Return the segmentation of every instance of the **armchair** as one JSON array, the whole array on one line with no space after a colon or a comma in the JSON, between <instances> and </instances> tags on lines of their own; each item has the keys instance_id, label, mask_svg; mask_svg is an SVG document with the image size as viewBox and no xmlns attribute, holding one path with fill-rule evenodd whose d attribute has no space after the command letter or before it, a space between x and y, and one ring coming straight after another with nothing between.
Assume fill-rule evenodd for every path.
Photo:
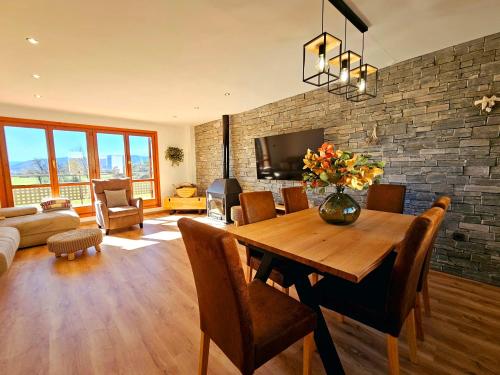
<instances>
[{"instance_id":1,"label":"armchair","mask_svg":"<svg viewBox=\"0 0 500 375\"><path fill-rule=\"evenodd\" d=\"M131 186L131 182L129 178L121 178L119 179L100 180L96 179L92 180L92 183L95 201L96 221L99 227L105 229L107 235L113 229L121 228L139 224L140 228L143 228L143 203L142 198L132 198ZM105 191L110 191L125 190L128 206L108 207Z\"/></svg>"}]
</instances>

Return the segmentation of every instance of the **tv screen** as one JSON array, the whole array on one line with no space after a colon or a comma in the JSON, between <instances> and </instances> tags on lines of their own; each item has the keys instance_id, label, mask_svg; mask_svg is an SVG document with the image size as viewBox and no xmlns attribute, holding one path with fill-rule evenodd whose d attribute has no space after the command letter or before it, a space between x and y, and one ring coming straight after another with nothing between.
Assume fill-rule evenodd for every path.
<instances>
[{"instance_id":1,"label":"tv screen","mask_svg":"<svg viewBox=\"0 0 500 375\"><path fill-rule=\"evenodd\" d=\"M315 150L321 146L324 141L324 129L310 130L280 135L258 138L255 139L255 143L257 174L258 179L281 180L302 180L303 166L303 158L308 148Z\"/></svg>"}]
</instances>

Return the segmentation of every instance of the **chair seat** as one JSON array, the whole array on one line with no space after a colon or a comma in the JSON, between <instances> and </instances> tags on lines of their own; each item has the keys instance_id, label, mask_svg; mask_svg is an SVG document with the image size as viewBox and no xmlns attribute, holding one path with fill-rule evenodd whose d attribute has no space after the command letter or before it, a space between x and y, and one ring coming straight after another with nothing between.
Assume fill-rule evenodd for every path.
<instances>
[{"instance_id":1,"label":"chair seat","mask_svg":"<svg viewBox=\"0 0 500 375\"><path fill-rule=\"evenodd\" d=\"M312 309L259 280L254 280L248 286L250 307L250 311L252 315L255 350L255 358L256 368L269 360L295 342L314 330L316 326L316 314Z\"/></svg>"},{"instance_id":2,"label":"chair seat","mask_svg":"<svg viewBox=\"0 0 500 375\"><path fill-rule=\"evenodd\" d=\"M116 207L108 208L108 214L110 218L113 218L125 216L134 215L139 213L139 211L137 207L129 206L118 206L120 207Z\"/></svg>"},{"instance_id":3,"label":"chair seat","mask_svg":"<svg viewBox=\"0 0 500 375\"><path fill-rule=\"evenodd\" d=\"M393 266L397 254L393 251L384 261L381 265L364 278L361 282L357 284L335 276L326 276L314 285L315 295L321 305L334 311L370 326L385 333L389 333L395 337L399 336L399 332L401 328L398 323L389 318L386 310L387 292Z\"/></svg>"}]
</instances>

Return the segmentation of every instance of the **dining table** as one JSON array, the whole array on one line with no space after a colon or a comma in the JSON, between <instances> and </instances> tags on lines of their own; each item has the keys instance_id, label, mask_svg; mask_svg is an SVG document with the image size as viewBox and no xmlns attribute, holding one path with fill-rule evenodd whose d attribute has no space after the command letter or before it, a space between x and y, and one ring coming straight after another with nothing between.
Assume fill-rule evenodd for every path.
<instances>
[{"instance_id":1,"label":"dining table","mask_svg":"<svg viewBox=\"0 0 500 375\"><path fill-rule=\"evenodd\" d=\"M262 253L262 260L254 278L266 282L275 264L285 262L302 268L306 266L315 272L326 277L333 275L357 284L381 264L386 256L397 249L397 244L402 240L415 217L409 215L362 209L359 218L354 223L347 225L331 225L322 220L317 207L242 226L229 226L225 228L242 244L259 249ZM317 315L317 327L314 333L315 343L324 367L327 374L344 374L344 370L320 307L314 296L314 291L307 274L297 272L294 283L300 301L314 310Z\"/></svg>"}]
</instances>

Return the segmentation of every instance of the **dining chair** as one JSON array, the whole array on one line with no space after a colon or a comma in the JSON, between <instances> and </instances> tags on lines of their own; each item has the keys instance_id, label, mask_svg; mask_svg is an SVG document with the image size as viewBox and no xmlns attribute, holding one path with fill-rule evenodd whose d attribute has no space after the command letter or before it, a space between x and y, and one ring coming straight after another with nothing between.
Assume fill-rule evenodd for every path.
<instances>
[{"instance_id":1,"label":"dining chair","mask_svg":"<svg viewBox=\"0 0 500 375\"><path fill-rule=\"evenodd\" d=\"M288 214L304 210L309 208L309 203L307 195L303 187L299 186L283 188L282 187L281 192L285 207L285 214ZM313 285L318 281L318 274L313 272L311 276Z\"/></svg>"},{"instance_id":2,"label":"dining chair","mask_svg":"<svg viewBox=\"0 0 500 375\"><path fill-rule=\"evenodd\" d=\"M309 208L309 204L308 199L303 187L299 186L295 186L297 187L292 187L282 188L281 191L285 207L285 214L288 214L304 210Z\"/></svg>"},{"instance_id":3,"label":"dining chair","mask_svg":"<svg viewBox=\"0 0 500 375\"><path fill-rule=\"evenodd\" d=\"M373 210L397 213L403 213L406 189L406 185L382 184L374 184L369 186L367 197L366 209Z\"/></svg>"},{"instance_id":4,"label":"dining chair","mask_svg":"<svg viewBox=\"0 0 500 375\"><path fill-rule=\"evenodd\" d=\"M201 339L198 374L206 374L208 367L209 345L211 340L217 345L238 369L243 375L252 374L259 367L300 339L304 338L303 361L303 374L310 374L313 339L313 332L316 326L316 314L312 309L258 280L246 284L235 238L227 232L187 218L181 218L178 223L192 268L198 298L200 319Z\"/></svg>"},{"instance_id":5,"label":"dining chair","mask_svg":"<svg viewBox=\"0 0 500 375\"><path fill-rule=\"evenodd\" d=\"M438 207L433 207L414 219L404 238L396 247L396 251L390 253L383 263L368 275L358 284L333 276L327 276L318 282L314 287L316 297L320 305L365 324L386 334L388 356L389 374L399 374L398 337L406 321L407 336L411 362L417 362L416 331L414 313L415 300L419 278L430 244L439 226L444 210Z\"/></svg>"},{"instance_id":6,"label":"dining chair","mask_svg":"<svg viewBox=\"0 0 500 375\"><path fill-rule=\"evenodd\" d=\"M243 223L239 225L245 225L270 219L277 217L273 195L271 191L259 191L257 192L248 192L240 193L239 197L242 210L242 215ZM286 263L276 261L269 278L272 282L277 284L282 287L283 291L289 295L289 287L295 283L297 273L312 273L312 269L306 267L292 266ZM246 245L246 262L248 269L248 283L252 278L253 270L258 270L264 253L258 248L251 245Z\"/></svg>"},{"instance_id":7,"label":"dining chair","mask_svg":"<svg viewBox=\"0 0 500 375\"><path fill-rule=\"evenodd\" d=\"M417 334L417 338L424 341L424 334L421 315L421 301L423 301L424 311L426 316L431 316L430 300L428 286L428 276L432 254L438 233L437 230L430 244L418 283L415 307L415 311ZM432 207L440 207L446 213L451 202L450 197L445 196L441 196L433 203ZM444 218L443 214L442 221Z\"/></svg>"}]
</instances>

